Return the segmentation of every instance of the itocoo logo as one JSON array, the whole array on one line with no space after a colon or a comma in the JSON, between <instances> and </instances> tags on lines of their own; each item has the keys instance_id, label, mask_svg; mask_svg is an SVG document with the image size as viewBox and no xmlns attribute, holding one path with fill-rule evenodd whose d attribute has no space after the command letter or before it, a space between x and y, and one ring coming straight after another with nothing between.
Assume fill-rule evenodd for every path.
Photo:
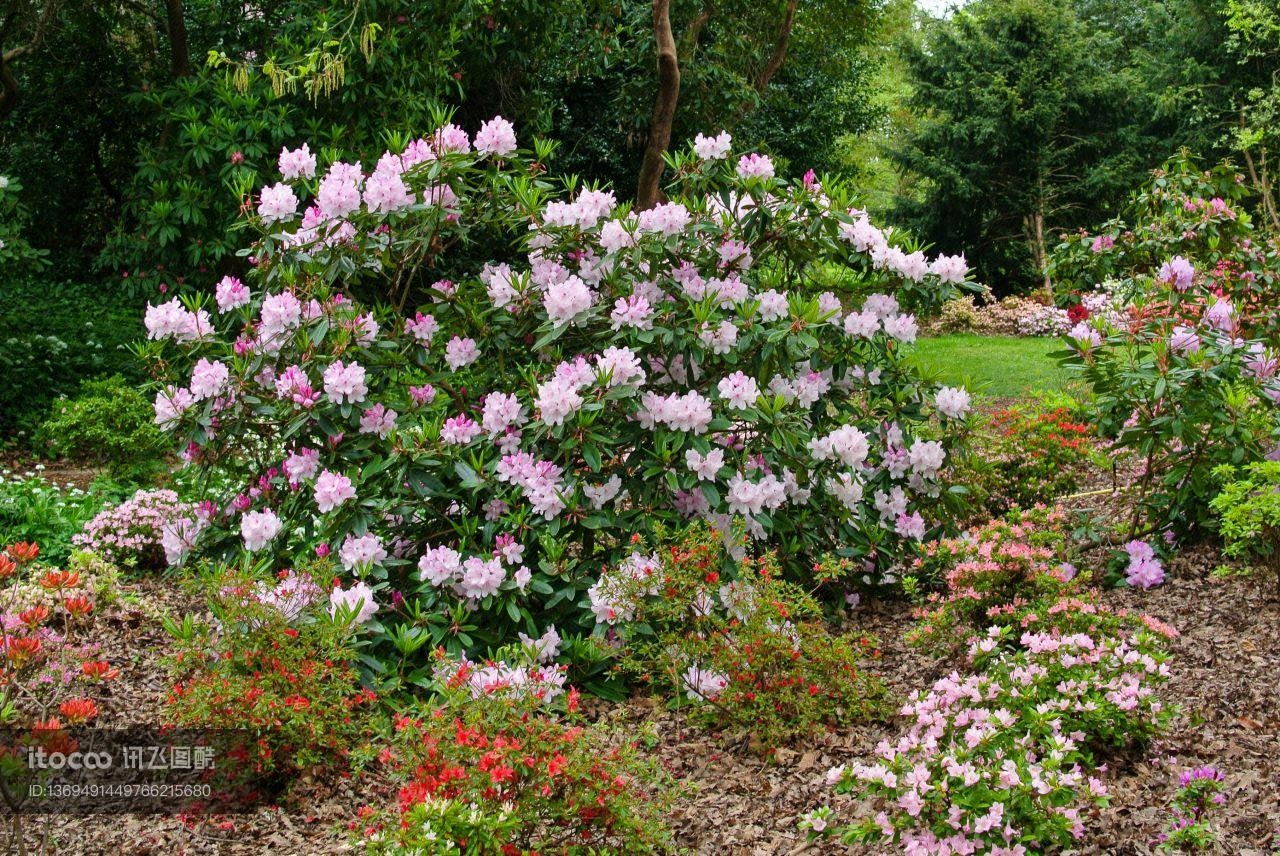
<instances>
[{"instance_id":1,"label":"itocoo logo","mask_svg":"<svg viewBox=\"0 0 1280 856\"><path fill-rule=\"evenodd\" d=\"M67 769L74 770L103 770L111 768L113 761L110 752L84 752L76 751L68 753L56 752L48 752L43 748L29 748L27 752L28 769L55 770Z\"/></svg>"}]
</instances>

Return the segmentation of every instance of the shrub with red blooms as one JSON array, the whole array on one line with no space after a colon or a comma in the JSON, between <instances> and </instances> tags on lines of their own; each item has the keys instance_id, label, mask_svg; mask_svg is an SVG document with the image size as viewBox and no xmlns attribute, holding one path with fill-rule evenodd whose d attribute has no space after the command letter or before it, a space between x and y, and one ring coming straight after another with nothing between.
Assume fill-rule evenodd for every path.
<instances>
[{"instance_id":1,"label":"shrub with red blooms","mask_svg":"<svg viewBox=\"0 0 1280 856\"><path fill-rule=\"evenodd\" d=\"M814 598L798 586L782 581L777 556L771 551L734 562L727 557L723 537L705 524L697 524L656 554L648 575L609 575L604 579L619 588L613 593L622 609L614 628L622 640L620 656L624 668L660 688L664 685L698 704L696 719L710 727L748 733L756 751L772 751L776 746L828 726L841 726L883 713L885 689L877 676L864 669L864 663L879 656L873 639L830 633ZM813 570L821 578L826 566L819 563Z\"/></svg>"},{"instance_id":2,"label":"shrub with red blooms","mask_svg":"<svg viewBox=\"0 0 1280 856\"><path fill-rule=\"evenodd\" d=\"M31 832L24 828L24 811L15 810L33 801L29 788L49 773L31 769L26 760L26 747L39 747L49 752L74 752L79 744L65 729L95 723L102 711L94 697L104 684L119 676L119 670L99 658L99 645L91 641L90 623L98 596L111 590L114 569L89 553L75 553L67 570L52 569L40 561L40 545L32 542L17 542L0 551L0 727L9 733L0 748L0 802L11 812L11 841L23 842ZM47 816L35 825L47 824Z\"/></svg>"},{"instance_id":3,"label":"shrub with red blooms","mask_svg":"<svg viewBox=\"0 0 1280 856\"><path fill-rule=\"evenodd\" d=\"M956 478L970 487L977 498L974 509L996 517L1018 507L1026 508L1078 490L1082 474L1093 451L1091 426L1077 418L1073 408L1064 402L1046 398L998 410L976 425L973 437L974 453L966 458L967 467L956 473Z\"/></svg>"},{"instance_id":4,"label":"shrub with red blooms","mask_svg":"<svg viewBox=\"0 0 1280 856\"><path fill-rule=\"evenodd\" d=\"M167 663L178 679L166 702L172 722L184 727L248 731L257 741L242 746L235 773L247 780L270 774L284 775L316 767L341 767L349 762L354 751L374 730L377 696L361 686L355 665L356 655L349 621L333 618L319 607L320 590L306 568L283 573L273 586L238 572L215 573L208 603L214 619L207 623L165 623L177 642L177 651Z\"/></svg>"},{"instance_id":5,"label":"shrub with red blooms","mask_svg":"<svg viewBox=\"0 0 1280 856\"><path fill-rule=\"evenodd\" d=\"M116 677L120 672L98 658L98 645L90 641L85 626L94 612L96 593L110 569L90 554L76 554L67 570L52 569L37 561L41 551L36 543L18 542L0 552L0 727L14 728L43 727L56 730L66 725L82 725L97 717L98 707L88 687Z\"/></svg>"},{"instance_id":6,"label":"shrub with red blooms","mask_svg":"<svg viewBox=\"0 0 1280 856\"><path fill-rule=\"evenodd\" d=\"M471 695L465 687L441 685L440 705L415 715L396 716L394 732L377 758L398 786L390 805L362 807L350 825L358 848L369 854L448 853L505 856L544 853L641 854L673 851L672 837L662 821L674 792L669 776L633 744L622 742L599 726L583 725L578 719L576 691L570 691L560 715L551 715L538 699L510 694Z\"/></svg>"}]
</instances>

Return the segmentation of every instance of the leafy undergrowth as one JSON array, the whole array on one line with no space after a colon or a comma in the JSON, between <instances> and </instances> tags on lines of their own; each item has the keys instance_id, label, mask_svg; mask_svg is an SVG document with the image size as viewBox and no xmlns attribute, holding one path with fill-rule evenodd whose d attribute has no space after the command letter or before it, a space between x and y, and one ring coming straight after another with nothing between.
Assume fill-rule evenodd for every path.
<instances>
[{"instance_id":1,"label":"leafy undergrowth","mask_svg":"<svg viewBox=\"0 0 1280 856\"><path fill-rule=\"evenodd\" d=\"M1118 589L1104 596L1109 605L1147 612L1184 630L1170 646L1174 668L1164 694L1181 707L1170 729L1145 760L1116 764L1103 775L1113 802L1090 824L1091 832L1080 854L1148 854L1171 816L1169 805L1181 770L1209 763L1223 771L1225 804L1216 811L1223 852L1269 854L1268 844L1280 825L1280 761L1273 750L1280 738L1280 704L1271 681L1258 678L1280 673L1280 653L1272 643L1280 633L1280 609L1263 579L1213 577L1221 556L1207 548L1187 552L1170 563L1168 583L1148 592ZM808 811L833 798L824 780L828 768L871 754L879 741L896 737L897 723L869 723L828 731L763 760L745 744L726 745L688 722L685 716L642 698L619 704L591 702L589 715L635 731L674 775L691 786L670 813L677 841L695 853L790 853L804 844L797 822ZM347 852L347 838L337 827L349 821L379 782L335 777L302 778L288 807L223 818L129 817L54 818L52 836L59 853L228 854ZM189 601L176 584L147 579L122 586L117 604L94 616L91 630L102 642L102 657L122 666L102 706L103 714L123 723L156 722L168 687L159 657L166 652L156 615L189 609ZM882 676L890 691L899 697L932 683L943 669L935 660L901 640L913 621L907 606L872 601L855 612L857 630L883 639ZM845 847L830 843L812 845L805 853L853 853L862 856L894 852L881 846Z\"/></svg>"}]
</instances>

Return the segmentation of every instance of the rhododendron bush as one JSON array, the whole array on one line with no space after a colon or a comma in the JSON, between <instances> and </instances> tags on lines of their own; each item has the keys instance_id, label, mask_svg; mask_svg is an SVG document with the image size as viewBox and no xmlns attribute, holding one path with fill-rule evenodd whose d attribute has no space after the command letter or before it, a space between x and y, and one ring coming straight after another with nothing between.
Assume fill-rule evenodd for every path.
<instances>
[{"instance_id":1,"label":"rhododendron bush","mask_svg":"<svg viewBox=\"0 0 1280 856\"><path fill-rule=\"evenodd\" d=\"M618 205L613 193L545 179L546 144L520 151L511 126L499 117L471 137L452 125L383 155L372 168L337 160L324 166L305 146L280 155L281 181L261 190L251 221L260 234L248 283L227 277L213 294L148 307L146 356L164 386L155 399L156 422L182 440L190 466L232 477L239 491L214 496L164 536L172 562L192 553L334 554L346 573L370 583L380 604L375 630L413 623L453 650L493 645L555 625L566 633L594 628L587 592L601 572L629 555L629 536L689 518L743 521L752 539L778 546L798 570L832 549L886 569L943 523L943 505L957 500L944 476L970 402L962 391L926 389L902 356L918 330L914 312L930 311L965 285L965 261L897 246L837 189L776 178L767 157L729 155L729 137L702 138L670 164L678 178L667 202L638 213ZM520 255L435 282L430 272L457 261L477 229L506 231ZM857 296L814 293L806 273L817 262L847 265L861 278Z\"/></svg>"},{"instance_id":2,"label":"rhododendron bush","mask_svg":"<svg viewBox=\"0 0 1280 856\"><path fill-rule=\"evenodd\" d=\"M1277 311L1277 248L1254 237L1247 216L1237 208L1242 192L1234 175L1223 167L1203 174L1183 160L1157 173L1151 187L1136 196L1131 214L1140 225L1128 230L1118 221L1090 241L1086 236L1068 240L1056 253L1056 270L1066 279L1108 275L1119 277L1118 293L1127 299L1125 318L1084 318L1066 335L1071 351L1063 356L1093 388L1099 431L1116 439L1116 451L1131 454L1138 467L1126 537L1167 528L1180 533L1211 522L1207 506L1215 487L1211 475L1214 466L1259 460L1275 448L1276 422L1274 404L1280 400L1280 380L1277 375L1280 315Z\"/></svg>"}]
</instances>

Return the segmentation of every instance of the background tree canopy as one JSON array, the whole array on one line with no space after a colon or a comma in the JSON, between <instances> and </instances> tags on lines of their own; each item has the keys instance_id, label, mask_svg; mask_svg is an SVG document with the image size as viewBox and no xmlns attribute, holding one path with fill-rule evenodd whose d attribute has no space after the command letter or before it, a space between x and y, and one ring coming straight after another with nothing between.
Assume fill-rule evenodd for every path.
<instances>
[{"instance_id":1,"label":"background tree canopy","mask_svg":"<svg viewBox=\"0 0 1280 856\"><path fill-rule=\"evenodd\" d=\"M0 170L16 188L0 201L7 254L0 257L2 337L21 318L42 316L28 301L62 282L117 304L154 297L161 288L202 287L239 268L237 217L254 189L275 178L278 151L303 142L371 157L387 146L384 129L419 134L447 113L471 132L495 113L512 119L523 139L542 134L558 140L552 167L633 197L648 143L660 84L655 10L669 23L680 88L668 129L672 142L727 128L740 147L764 149L797 175L807 169L858 184L861 204L944 252L964 252L996 293L1022 293L1044 282L1044 253L1061 232L1087 227L1115 213L1151 170L1184 146L1206 164L1233 156L1247 176L1259 225L1280 230L1275 187L1275 151L1280 141L1280 11L1268 0L972 0L941 19L922 13L911 0L486 0L318 2L314 0L12 0L0 14ZM502 256L502 246L481 247L484 258Z\"/></svg>"}]
</instances>

